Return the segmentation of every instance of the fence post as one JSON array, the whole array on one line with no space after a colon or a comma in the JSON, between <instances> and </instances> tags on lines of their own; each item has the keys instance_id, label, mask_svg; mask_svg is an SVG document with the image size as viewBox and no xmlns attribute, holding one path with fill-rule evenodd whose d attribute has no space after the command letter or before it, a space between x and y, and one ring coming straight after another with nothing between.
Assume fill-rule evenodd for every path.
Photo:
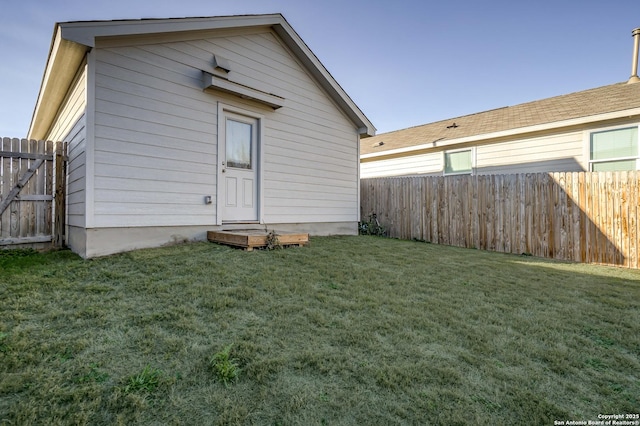
<instances>
[{"instance_id":1,"label":"fence post","mask_svg":"<svg viewBox=\"0 0 640 426\"><path fill-rule=\"evenodd\" d=\"M55 144L55 190L54 201L55 205L54 216L54 226L53 243L54 247L64 247L65 243L66 213L66 166L67 142L59 142Z\"/></svg>"}]
</instances>

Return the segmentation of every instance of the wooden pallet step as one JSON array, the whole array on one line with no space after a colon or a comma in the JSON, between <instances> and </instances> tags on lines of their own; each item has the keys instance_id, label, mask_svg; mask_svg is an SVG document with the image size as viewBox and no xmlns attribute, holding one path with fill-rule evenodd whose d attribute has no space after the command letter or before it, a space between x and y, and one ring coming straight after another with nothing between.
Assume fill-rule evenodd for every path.
<instances>
[{"instance_id":1,"label":"wooden pallet step","mask_svg":"<svg viewBox=\"0 0 640 426\"><path fill-rule=\"evenodd\" d=\"M255 248L267 247L268 243L268 232L261 230L249 229L247 230L233 230L211 231L207 231L207 239L212 242L238 247L251 251ZM308 244L309 240L309 233L294 233L274 231L281 246L303 246Z\"/></svg>"}]
</instances>

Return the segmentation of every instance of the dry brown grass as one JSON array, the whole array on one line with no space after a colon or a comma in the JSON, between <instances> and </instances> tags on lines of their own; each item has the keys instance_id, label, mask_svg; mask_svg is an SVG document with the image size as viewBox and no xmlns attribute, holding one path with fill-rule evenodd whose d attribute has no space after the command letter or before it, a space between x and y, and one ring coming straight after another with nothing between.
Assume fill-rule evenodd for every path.
<instances>
[{"instance_id":1,"label":"dry brown grass","mask_svg":"<svg viewBox=\"0 0 640 426\"><path fill-rule=\"evenodd\" d=\"M594 419L600 413L637 412L640 405L640 272L574 264L363 236L315 238L307 248L249 253L208 243L187 244L84 261L67 252L0 254L0 424L471 424L553 424L553 420ZM217 378L210 359L229 345L241 372L236 381L226 384Z\"/></svg>"}]
</instances>

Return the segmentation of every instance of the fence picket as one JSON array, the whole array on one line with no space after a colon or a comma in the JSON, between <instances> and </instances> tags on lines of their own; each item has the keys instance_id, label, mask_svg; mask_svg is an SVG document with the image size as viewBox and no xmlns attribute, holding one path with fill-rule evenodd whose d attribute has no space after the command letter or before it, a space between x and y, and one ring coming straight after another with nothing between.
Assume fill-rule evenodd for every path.
<instances>
[{"instance_id":1,"label":"fence picket","mask_svg":"<svg viewBox=\"0 0 640 426\"><path fill-rule=\"evenodd\" d=\"M629 268L640 268L640 232L638 229L639 224L638 221L638 216L640 213L640 196L637 191L640 191L640 173L629 173L629 223Z\"/></svg>"},{"instance_id":2,"label":"fence picket","mask_svg":"<svg viewBox=\"0 0 640 426\"><path fill-rule=\"evenodd\" d=\"M640 268L640 237L638 215L640 211L640 172L581 172L565 173L439 177L384 178L362 179L361 202L363 218L374 212L393 237L423 240L434 243L514 253L530 253L537 256L576 261Z\"/></svg>"},{"instance_id":3,"label":"fence picket","mask_svg":"<svg viewBox=\"0 0 640 426\"><path fill-rule=\"evenodd\" d=\"M11 182L12 180L12 174L11 170L12 160L8 157L2 157L0 163L0 172L2 175L0 181L0 202L4 200L9 192L12 188ZM0 212L0 239L8 238L11 234L10 223L10 210L6 210L5 212ZM7 152L11 150L11 139L7 138L2 138L2 150Z\"/></svg>"},{"instance_id":4,"label":"fence picket","mask_svg":"<svg viewBox=\"0 0 640 426\"><path fill-rule=\"evenodd\" d=\"M629 186L628 177L628 173L625 172L620 174L619 179L620 197L620 209L621 243L621 253L629 253L629 195L628 190ZM621 256L621 259L623 266L629 266L629 260L627 256Z\"/></svg>"},{"instance_id":5,"label":"fence picket","mask_svg":"<svg viewBox=\"0 0 640 426\"><path fill-rule=\"evenodd\" d=\"M54 186L55 182L53 174L53 168L54 162L53 159L50 161L46 161L45 168L45 177L44 194L52 197L54 193ZM43 205L43 217L45 221L44 224L43 234L48 234L54 231L52 219L53 217L53 212L52 203L46 202ZM54 152L55 146L52 141L47 141L44 146L45 153Z\"/></svg>"},{"instance_id":6,"label":"fence picket","mask_svg":"<svg viewBox=\"0 0 640 426\"><path fill-rule=\"evenodd\" d=\"M21 203L14 203L9 206L10 216L10 234L15 236L20 237L20 211ZM15 186L19 181L21 165L22 165L22 160L18 158L12 158L11 181L11 186ZM22 152L20 141L19 139L12 139L12 151L20 153Z\"/></svg>"}]
</instances>

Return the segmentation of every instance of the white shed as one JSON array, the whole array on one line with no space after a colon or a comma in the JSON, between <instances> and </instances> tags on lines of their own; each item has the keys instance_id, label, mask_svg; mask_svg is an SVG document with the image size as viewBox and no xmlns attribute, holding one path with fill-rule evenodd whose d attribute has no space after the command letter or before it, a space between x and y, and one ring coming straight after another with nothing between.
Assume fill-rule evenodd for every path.
<instances>
[{"instance_id":1,"label":"white shed","mask_svg":"<svg viewBox=\"0 0 640 426\"><path fill-rule=\"evenodd\" d=\"M48 59L28 137L69 142L67 209L67 245L85 258L167 243L175 239L204 239L207 231L233 226L266 226L272 229L310 232L314 235L356 234L359 217L359 137L375 135L375 128L280 14L219 17L75 22L56 23Z\"/></svg>"}]
</instances>

